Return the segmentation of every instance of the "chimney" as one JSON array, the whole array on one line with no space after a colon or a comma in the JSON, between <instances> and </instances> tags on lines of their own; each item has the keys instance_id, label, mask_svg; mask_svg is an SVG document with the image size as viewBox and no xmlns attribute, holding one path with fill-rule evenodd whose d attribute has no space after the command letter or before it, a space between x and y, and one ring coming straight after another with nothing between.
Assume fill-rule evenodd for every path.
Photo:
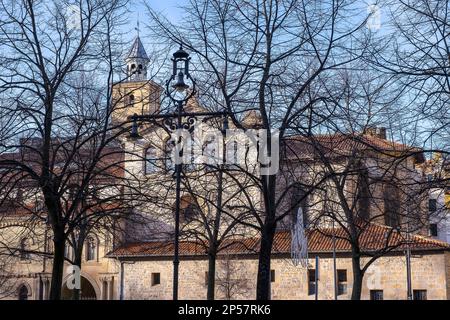
<instances>
[{"instance_id":1,"label":"chimney","mask_svg":"<svg viewBox=\"0 0 450 320\"><path fill-rule=\"evenodd\" d=\"M386 133L386 128L384 127L377 127L376 130L376 134L378 138L385 139L387 138Z\"/></svg>"},{"instance_id":2,"label":"chimney","mask_svg":"<svg viewBox=\"0 0 450 320\"><path fill-rule=\"evenodd\" d=\"M385 127L381 127L369 126L364 130L364 134L382 139L386 139L387 138L386 129Z\"/></svg>"}]
</instances>

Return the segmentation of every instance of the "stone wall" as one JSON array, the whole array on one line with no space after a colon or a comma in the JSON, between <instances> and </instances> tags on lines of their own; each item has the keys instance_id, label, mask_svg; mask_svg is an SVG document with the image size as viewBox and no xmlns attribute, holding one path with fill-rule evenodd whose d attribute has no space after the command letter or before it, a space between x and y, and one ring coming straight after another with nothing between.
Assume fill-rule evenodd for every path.
<instances>
[{"instance_id":1,"label":"stone wall","mask_svg":"<svg viewBox=\"0 0 450 320\"><path fill-rule=\"evenodd\" d=\"M135 261L134 264L125 264L124 281L124 299L172 299L172 275L173 265L170 259L158 260ZM363 281L362 300L370 299L370 290L383 290L384 299L407 299L406 263L403 255L382 257L369 267ZM450 258L448 253L430 253L422 255L412 255L412 286L414 290L427 290L427 299L448 299L450 266ZM256 257L247 258L239 260L230 260L231 267L226 263L226 259L222 259L217 262L218 286L232 289L232 299L255 299L255 294L257 263ZM306 268L293 265L289 258L282 258L278 257L272 259L272 269L275 273L275 280L272 284L271 290L273 299L314 299L315 295L308 295L308 280ZM207 268L207 261L202 259L181 259L179 293L180 299L206 299L206 292L207 288L205 280ZM333 261L330 256L326 257L322 256L319 260L319 299L334 299L333 272ZM338 295L338 299L350 299L352 288L352 278L351 259L347 257L338 257L337 262L337 270L347 270L347 294ZM152 285L152 273L160 273L160 284ZM225 299L225 290L216 289L216 298ZM231 269L229 286L224 282L226 271ZM314 259L309 259L309 268L314 269Z\"/></svg>"},{"instance_id":2,"label":"stone wall","mask_svg":"<svg viewBox=\"0 0 450 320\"><path fill-rule=\"evenodd\" d=\"M47 299L49 295L52 264L52 258L45 259L41 254L31 253L22 257L20 250L20 244L23 239L29 240L27 250L34 252L52 252L52 237L51 232L47 230L45 225L36 223L32 225L34 228L32 234L27 227L28 221L18 217L10 216L2 220L0 224L0 242L8 245L0 248L0 299L18 299L18 290L24 285L28 288L28 300ZM97 299L118 299L119 278L118 276L119 266L116 260L105 257L108 252L112 250L112 240L110 234L107 238L104 233L92 235L95 239L95 259L87 261L84 252L81 272L81 276L87 279L93 287L96 293ZM65 283L68 276L67 272L70 264L66 261L63 282ZM106 294L104 289L109 290Z\"/></svg>"}]
</instances>

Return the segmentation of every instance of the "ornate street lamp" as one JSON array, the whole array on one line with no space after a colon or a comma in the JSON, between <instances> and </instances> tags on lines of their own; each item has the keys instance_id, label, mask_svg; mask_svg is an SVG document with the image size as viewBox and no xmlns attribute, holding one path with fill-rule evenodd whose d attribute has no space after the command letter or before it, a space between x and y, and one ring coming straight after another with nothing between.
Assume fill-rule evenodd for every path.
<instances>
[{"instance_id":1,"label":"ornate street lamp","mask_svg":"<svg viewBox=\"0 0 450 320\"><path fill-rule=\"evenodd\" d=\"M189 71L190 56L181 46L173 55L172 61L173 65L172 74L166 83L166 94L176 105L176 113L139 115L135 114L128 119L132 122L130 138L134 140L142 138L139 134L139 126L138 121L150 122L156 125L162 125L158 120L163 120L165 126L170 130L177 133L178 145L180 145L181 137L177 131L181 129L193 130L197 117L224 117L224 128L228 128L227 115L227 111L217 112L184 112L184 105L196 94L196 84ZM182 155L175 150L178 154L176 154L175 174L176 187L175 218L175 228L173 269L173 300L178 300L179 258L180 201L181 197L181 179L183 167L179 157Z\"/></svg>"},{"instance_id":2,"label":"ornate street lamp","mask_svg":"<svg viewBox=\"0 0 450 320\"><path fill-rule=\"evenodd\" d=\"M166 119L170 122L169 126L177 130L182 128L186 128L186 124L183 124L183 106L195 93L195 82L189 72L189 66L190 58L188 53L181 47L174 53L172 58L173 68L172 75L166 83L166 93L177 106L176 123L174 127L173 125L172 118ZM175 166L176 193L175 208L175 229L173 271L173 300L178 300L179 259L179 237L181 186L181 175L183 167L179 158L180 154L175 147L173 151L177 152L175 159L177 160ZM177 144L179 147L181 137L177 131ZM185 83L185 79L192 83L192 89L188 90L190 86ZM187 122L188 129L194 129L188 126L196 122ZM176 83L171 85L175 79L176 79Z\"/></svg>"}]
</instances>

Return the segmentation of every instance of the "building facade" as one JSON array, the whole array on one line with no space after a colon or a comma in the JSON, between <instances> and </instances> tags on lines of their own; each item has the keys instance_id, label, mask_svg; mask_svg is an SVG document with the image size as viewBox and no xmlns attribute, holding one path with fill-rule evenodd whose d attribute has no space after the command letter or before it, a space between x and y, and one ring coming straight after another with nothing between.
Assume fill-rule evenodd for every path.
<instances>
[{"instance_id":1,"label":"building facade","mask_svg":"<svg viewBox=\"0 0 450 320\"><path fill-rule=\"evenodd\" d=\"M274 250L271 263L271 298L287 300L291 299L310 300L318 299L329 300L350 300L353 282L352 261L348 246L342 241L336 242L336 268L334 268L333 247L331 239L317 233L310 234L308 238L309 256L306 265L294 265L290 255L290 233L280 232L275 237ZM140 244L130 244L118 249L113 255L126 263L123 272L125 286L123 292L123 299L172 299L173 266L172 261L173 248L171 243ZM410 245L412 249L411 270L411 279L414 299L446 300L450 298L450 246L443 242L416 236ZM220 256L217 262L216 299L255 299L257 267L258 263L257 256L249 243L241 242L231 247ZM362 300L390 300L407 299L407 278L405 246L375 261L367 270L363 280ZM200 246L191 243L181 245L181 253L179 295L180 299L206 299L208 266L206 254L202 251ZM380 237L377 241L382 242L381 227L377 227L369 232ZM319 276L316 283L315 271L317 267ZM318 256L318 268L315 264Z\"/></svg>"},{"instance_id":2,"label":"building facade","mask_svg":"<svg viewBox=\"0 0 450 320\"><path fill-rule=\"evenodd\" d=\"M405 251L411 249L412 284L415 299L448 299L450 295L450 267L449 244L428 237L429 220L422 215L427 206L422 194L411 189L405 190L401 185L414 185L424 179L416 164L424 162L420 150L387 140L385 130L368 130L356 135L340 134L324 135L313 141L296 136L283 140L283 151L286 156L280 166L280 184L276 194L281 200L276 213L281 216L274 244L271 271L271 298L276 299L335 299L350 299L353 282L351 249L344 233L348 225L344 217L349 214L364 222L359 234L366 261L374 254L387 251L366 270L363 284L362 299L406 299L406 276ZM99 228L89 234L83 245L81 276L81 299L171 299L172 294L174 187L172 154L175 146L170 134L162 124L141 124L139 141L123 137L118 141L124 158L123 177L134 182L129 190L140 189L142 199L128 205L133 207L129 219L121 220L120 233ZM228 175L220 179L222 210L226 210L217 228L218 252L216 283L216 297L220 299L254 299L255 295L259 243L258 231L247 226L258 222L256 217L264 215L264 201L259 184L251 177L258 175L257 150L249 147L245 135L227 136L225 143L231 159L239 161L239 150L244 150L245 173L241 163L227 164ZM181 203L181 230L180 299L205 299L208 274L207 254L210 230L214 225L217 212L216 200L218 195L217 163L208 161L221 154L221 146L209 133L220 129L211 121L205 121L199 146L192 145L203 151L208 149L207 157L192 161L184 166L183 187ZM51 274L52 234L44 221L34 221L24 212L6 207L0 223L0 239L7 244L8 259L3 261L0 287L4 288L2 299L48 299ZM113 85L113 124L124 123L135 114L148 114L160 112L162 87L147 78L149 59L138 36L126 58L127 70L126 80ZM291 258L291 232L299 211L303 214L304 227L307 231L308 251L309 256L304 265L293 265ZM325 173L330 174L329 170L339 174L345 172L349 179L343 184L342 196L332 182L319 184ZM245 129L259 129L260 120L256 111L250 111L241 120ZM64 299L71 299L70 276L71 264L66 262L62 293ZM201 104L195 96L184 108L188 111L203 111ZM342 223L342 228L330 228L329 216ZM74 249L68 244L65 257L70 261ZM405 157L392 168L392 160ZM409 227L407 235L402 228L406 223ZM340 206L344 196L347 208ZM318 161L325 156L329 163ZM309 191L319 185L315 192Z\"/></svg>"}]
</instances>

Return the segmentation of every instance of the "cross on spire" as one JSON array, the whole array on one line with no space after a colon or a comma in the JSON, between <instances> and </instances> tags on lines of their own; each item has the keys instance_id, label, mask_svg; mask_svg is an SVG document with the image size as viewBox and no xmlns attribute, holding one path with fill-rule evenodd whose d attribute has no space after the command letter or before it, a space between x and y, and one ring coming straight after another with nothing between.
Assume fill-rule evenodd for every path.
<instances>
[{"instance_id":1,"label":"cross on spire","mask_svg":"<svg viewBox=\"0 0 450 320\"><path fill-rule=\"evenodd\" d=\"M137 37L139 37L140 29L139 13L138 12L138 16L135 29L137 32Z\"/></svg>"}]
</instances>

